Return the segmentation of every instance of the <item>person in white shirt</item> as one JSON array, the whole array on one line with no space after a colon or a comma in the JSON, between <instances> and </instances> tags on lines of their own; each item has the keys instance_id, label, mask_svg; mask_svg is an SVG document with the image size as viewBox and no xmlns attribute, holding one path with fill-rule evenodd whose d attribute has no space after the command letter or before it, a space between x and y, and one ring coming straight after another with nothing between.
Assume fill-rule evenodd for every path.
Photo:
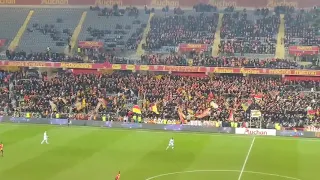
<instances>
[{"instance_id":1,"label":"person in white shirt","mask_svg":"<svg viewBox=\"0 0 320 180\"><path fill-rule=\"evenodd\" d=\"M50 144L48 142L48 138L46 130L44 133L43 140L41 143L42 145L43 143Z\"/></svg>"},{"instance_id":2,"label":"person in white shirt","mask_svg":"<svg viewBox=\"0 0 320 180\"><path fill-rule=\"evenodd\" d=\"M171 147L173 150L174 148L174 140L175 139L171 138L168 145L166 149L167 150Z\"/></svg>"}]
</instances>

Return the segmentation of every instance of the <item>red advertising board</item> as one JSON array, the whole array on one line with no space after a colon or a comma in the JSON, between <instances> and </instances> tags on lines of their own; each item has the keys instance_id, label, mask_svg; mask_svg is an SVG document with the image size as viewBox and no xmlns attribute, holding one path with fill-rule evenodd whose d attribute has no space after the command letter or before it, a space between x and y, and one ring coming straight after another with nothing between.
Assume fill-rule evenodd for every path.
<instances>
[{"instance_id":1,"label":"red advertising board","mask_svg":"<svg viewBox=\"0 0 320 180\"><path fill-rule=\"evenodd\" d=\"M317 46L290 46L289 49L289 54L292 55L298 56L307 55L315 55L319 53L319 47Z\"/></svg>"},{"instance_id":2,"label":"red advertising board","mask_svg":"<svg viewBox=\"0 0 320 180\"><path fill-rule=\"evenodd\" d=\"M104 42L92 41L79 41L78 43L78 47L83 48L102 48L104 44L102 43Z\"/></svg>"},{"instance_id":3,"label":"red advertising board","mask_svg":"<svg viewBox=\"0 0 320 180\"><path fill-rule=\"evenodd\" d=\"M320 0L0 0L0 5L79 5L92 6L96 5L103 6L111 6L117 4L120 6L144 6L144 5L156 7L163 7L167 6L172 7L191 7L196 4L200 3L204 3L213 5L219 8L223 8L228 6L243 7L247 7L258 8L267 7L272 8L278 6L291 6L299 8L309 8L315 6L320 6Z\"/></svg>"},{"instance_id":4,"label":"red advertising board","mask_svg":"<svg viewBox=\"0 0 320 180\"><path fill-rule=\"evenodd\" d=\"M173 72L190 72L211 73L226 74L224 73L231 74L250 74L273 75L282 75L305 76L320 76L320 70L313 70L291 69L277 69L255 68L233 68L225 67L227 68L219 67L215 67L193 66L175 66L153 65L143 65L121 64L97 63L84 63L52 62L30 61L0 61L0 66L32 67L62 68L77 69L87 69L124 70L150 71Z\"/></svg>"},{"instance_id":5,"label":"red advertising board","mask_svg":"<svg viewBox=\"0 0 320 180\"><path fill-rule=\"evenodd\" d=\"M206 44L187 44L181 43L183 44L179 44L179 51L182 52L189 52L194 50L198 52L203 51L208 51L208 45Z\"/></svg>"}]
</instances>

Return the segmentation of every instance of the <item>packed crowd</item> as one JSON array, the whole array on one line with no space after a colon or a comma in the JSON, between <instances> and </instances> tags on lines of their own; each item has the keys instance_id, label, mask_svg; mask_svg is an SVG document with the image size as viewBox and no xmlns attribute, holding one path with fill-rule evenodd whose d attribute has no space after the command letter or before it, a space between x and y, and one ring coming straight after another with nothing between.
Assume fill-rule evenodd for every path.
<instances>
[{"instance_id":1,"label":"packed crowd","mask_svg":"<svg viewBox=\"0 0 320 180\"><path fill-rule=\"evenodd\" d=\"M77 55L75 56L69 56L63 53L57 53L51 52L49 49L45 52L33 52L29 53L22 51L17 52L13 51L11 53L8 49L6 52L6 56L9 60L20 61L42 61L61 62L76 62L80 63L83 62L83 58L82 57Z\"/></svg>"},{"instance_id":2,"label":"packed crowd","mask_svg":"<svg viewBox=\"0 0 320 180\"><path fill-rule=\"evenodd\" d=\"M319 23L320 11L316 9L312 9L308 11L307 10L295 11L290 11L285 14L286 35L285 40L285 45L287 46L299 44L299 45L312 46L310 45L317 46L320 44L320 30Z\"/></svg>"},{"instance_id":3,"label":"packed crowd","mask_svg":"<svg viewBox=\"0 0 320 180\"><path fill-rule=\"evenodd\" d=\"M309 67L301 66L296 62L291 60L283 59L268 58L262 59L257 58L237 57L230 56L222 57L214 57L203 54L205 53L199 54L195 53L190 59L187 55L183 55L175 53L168 55L155 54L147 55L142 55L140 59L124 58L118 57L111 53L104 53L94 50L88 49L82 52L89 58L86 61L81 55L73 56L69 56L62 53L51 53L49 52L28 54L24 52L7 52L7 57L9 60L20 61L39 61L62 62L74 62L79 63L88 62L99 63L124 64L134 64L157 65L166 65L189 66L195 66L218 67L236 67L259 68L290 69L306 69Z\"/></svg>"},{"instance_id":4,"label":"packed crowd","mask_svg":"<svg viewBox=\"0 0 320 180\"><path fill-rule=\"evenodd\" d=\"M29 112L36 113L43 117L47 117L54 112L58 112L62 114L86 114L82 118L97 117L99 113L114 114L127 119L132 116L132 104L140 104L143 119L161 118L162 119L177 120L181 119L181 112L185 117L184 121L195 119L218 121L227 123L233 121L244 122L249 120L249 109L259 109L263 114L263 120L264 124L279 122L284 126L302 126L307 123L319 122L319 114L314 113L312 118L307 117L307 110L320 110L320 105L319 82L305 81L282 81L280 77L251 76L245 77L238 75L223 75L209 78L184 77L168 75L143 75L123 72L106 75L75 75L70 72L60 72L56 77L48 78L45 73L38 77L31 76L26 73L19 72L10 74L0 73L0 79L2 86L0 91L1 105L5 114L12 114L16 112ZM158 115L154 110L150 111L150 106L157 106ZM198 115L206 113L201 119ZM210 107L211 111L206 112Z\"/></svg>"},{"instance_id":5,"label":"packed crowd","mask_svg":"<svg viewBox=\"0 0 320 180\"><path fill-rule=\"evenodd\" d=\"M185 16L180 16L176 15L172 16L159 16L155 15L152 19L150 23L151 28L149 34L147 35L145 47L143 47L147 50L155 50L159 49L163 46L176 46L180 43L210 44L213 41L218 21L218 13L208 15L210 14L201 13L201 14Z\"/></svg>"},{"instance_id":6,"label":"packed crowd","mask_svg":"<svg viewBox=\"0 0 320 180\"><path fill-rule=\"evenodd\" d=\"M250 14L245 9L241 12L234 12L226 14L223 17L221 31L221 43L219 47L220 53L233 55L234 53L238 53L245 54L243 53L266 54L274 54L275 52L276 39L275 37L278 32L280 20L279 15L272 14L268 9L263 9Z\"/></svg>"},{"instance_id":7,"label":"packed crowd","mask_svg":"<svg viewBox=\"0 0 320 180\"><path fill-rule=\"evenodd\" d=\"M217 57L203 55L205 54L193 56L193 58L189 59L186 56L174 54L170 55L157 55L151 54L153 55L146 55L142 56L140 61L138 63L142 64L155 65L166 65L191 66L189 65L195 66L218 67L236 67L259 68L264 68L283 69L287 68L288 69L303 69L304 67L293 61L285 59L266 58L266 59L253 58L239 57Z\"/></svg>"}]
</instances>

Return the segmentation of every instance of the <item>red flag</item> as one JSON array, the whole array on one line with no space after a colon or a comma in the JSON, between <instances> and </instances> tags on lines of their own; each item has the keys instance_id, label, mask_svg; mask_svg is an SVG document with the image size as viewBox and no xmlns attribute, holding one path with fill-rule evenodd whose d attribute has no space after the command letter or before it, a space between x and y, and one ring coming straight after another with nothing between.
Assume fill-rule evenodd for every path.
<instances>
[{"instance_id":1,"label":"red flag","mask_svg":"<svg viewBox=\"0 0 320 180\"><path fill-rule=\"evenodd\" d=\"M261 100L262 98L262 94L257 94L253 96L255 97L254 98L257 100Z\"/></svg>"},{"instance_id":2,"label":"red flag","mask_svg":"<svg viewBox=\"0 0 320 180\"><path fill-rule=\"evenodd\" d=\"M181 122L184 124L185 124L185 116L179 108L178 113L179 117Z\"/></svg>"},{"instance_id":3,"label":"red flag","mask_svg":"<svg viewBox=\"0 0 320 180\"><path fill-rule=\"evenodd\" d=\"M317 112L317 110L308 110L307 113L309 115L315 115Z\"/></svg>"},{"instance_id":4,"label":"red flag","mask_svg":"<svg viewBox=\"0 0 320 180\"><path fill-rule=\"evenodd\" d=\"M211 111L211 108L208 108L200 114L199 114L194 117L198 118L202 118L210 115Z\"/></svg>"},{"instance_id":5,"label":"red flag","mask_svg":"<svg viewBox=\"0 0 320 180\"><path fill-rule=\"evenodd\" d=\"M230 121L234 121L234 119L233 110L230 110L230 113L228 119Z\"/></svg>"}]
</instances>

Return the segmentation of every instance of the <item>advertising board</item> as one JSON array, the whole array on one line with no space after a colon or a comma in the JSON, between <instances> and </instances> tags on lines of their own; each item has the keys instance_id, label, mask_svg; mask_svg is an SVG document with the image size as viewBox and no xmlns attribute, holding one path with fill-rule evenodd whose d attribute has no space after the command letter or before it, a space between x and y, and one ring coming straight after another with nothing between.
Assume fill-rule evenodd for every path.
<instances>
[{"instance_id":1,"label":"advertising board","mask_svg":"<svg viewBox=\"0 0 320 180\"><path fill-rule=\"evenodd\" d=\"M319 53L319 47L317 46L290 46L289 49L289 54L292 55L298 56L309 55L315 55Z\"/></svg>"},{"instance_id":2,"label":"advertising board","mask_svg":"<svg viewBox=\"0 0 320 180\"><path fill-rule=\"evenodd\" d=\"M235 133L236 134L250 135L261 136L276 136L276 130L274 129L263 129L247 128L236 128Z\"/></svg>"},{"instance_id":3,"label":"advertising board","mask_svg":"<svg viewBox=\"0 0 320 180\"><path fill-rule=\"evenodd\" d=\"M163 7L168 6L172 8L175 7L192 7L196 4L200 3L213 5L219 8L224 8L229 6L240 7L245 7L260 8L264 7L273 8L277 6L291 6L297 8L310 8L314 6L320 6L320 0L257 0L197 0L0 0L0 6L3 5L54 5L85 6L112 6L116 4L120 6L143 6L147 5L149 7Z\"/></svg>"},{"instance_id":4,"label":"advertising board","mask_svg":"<svg viewBox=\"0 0 320 180\"><path fill-rule=\"evenodd\" d=\"M196 51L197 52L204 51L208 51L208 44L187 44L181 43L183 44L179 44L179 51L184 52Z\"/></svg>"},{"instance_id":5,"label":"advertising board","mask_svg":"<svg viewBox=\"0 0 320 180\"><path fill-rule=\"evenodd\" d=\"M279 75L303 76L307 77L320 76L320 70L291 69L278 69L256 68L247 68L215 67L193 66L175 66L153 65L144 65L122 64L98 63L79 63L55 62L33 61L12 61L2 60L0 62L0 66L26 67L35 67L58 68L81 69L93 69L116 70L127 70L144 71L177 72L190 72L209 73L226 74L224 73L233 74L256 74Z\"/></svg>"},{"instance_id":6,"label":"advertising board","mask_svg":"<svg viewBox=\"0 0 320 180\"><path fill-rule=\"evenodd\" d=\"M320 132L315 132L315 137L320 138Z\"/></svg>"},{"instance_id":7,"label":"advertising board","mask_svg":"<svg viewBox=\"0 0 320 180\"><path fill-rule=\"evenodd\" d=\"M83 48L102 48L104 46L103 42L97 41L79 41L78 43L78 47Z\"/></svg>"},{"instance_id":8,"label":"advertising board","mask_svg":"<svg viewBox=\"0 0 320 180\"><path fill-rule=\"evenodd\" d=\"M282 130L284 131L281 131L277 134L280 136L295 137L302 137L304 136L304 132L302 131L287 130Z\"/></svg>"}]
</instances>

